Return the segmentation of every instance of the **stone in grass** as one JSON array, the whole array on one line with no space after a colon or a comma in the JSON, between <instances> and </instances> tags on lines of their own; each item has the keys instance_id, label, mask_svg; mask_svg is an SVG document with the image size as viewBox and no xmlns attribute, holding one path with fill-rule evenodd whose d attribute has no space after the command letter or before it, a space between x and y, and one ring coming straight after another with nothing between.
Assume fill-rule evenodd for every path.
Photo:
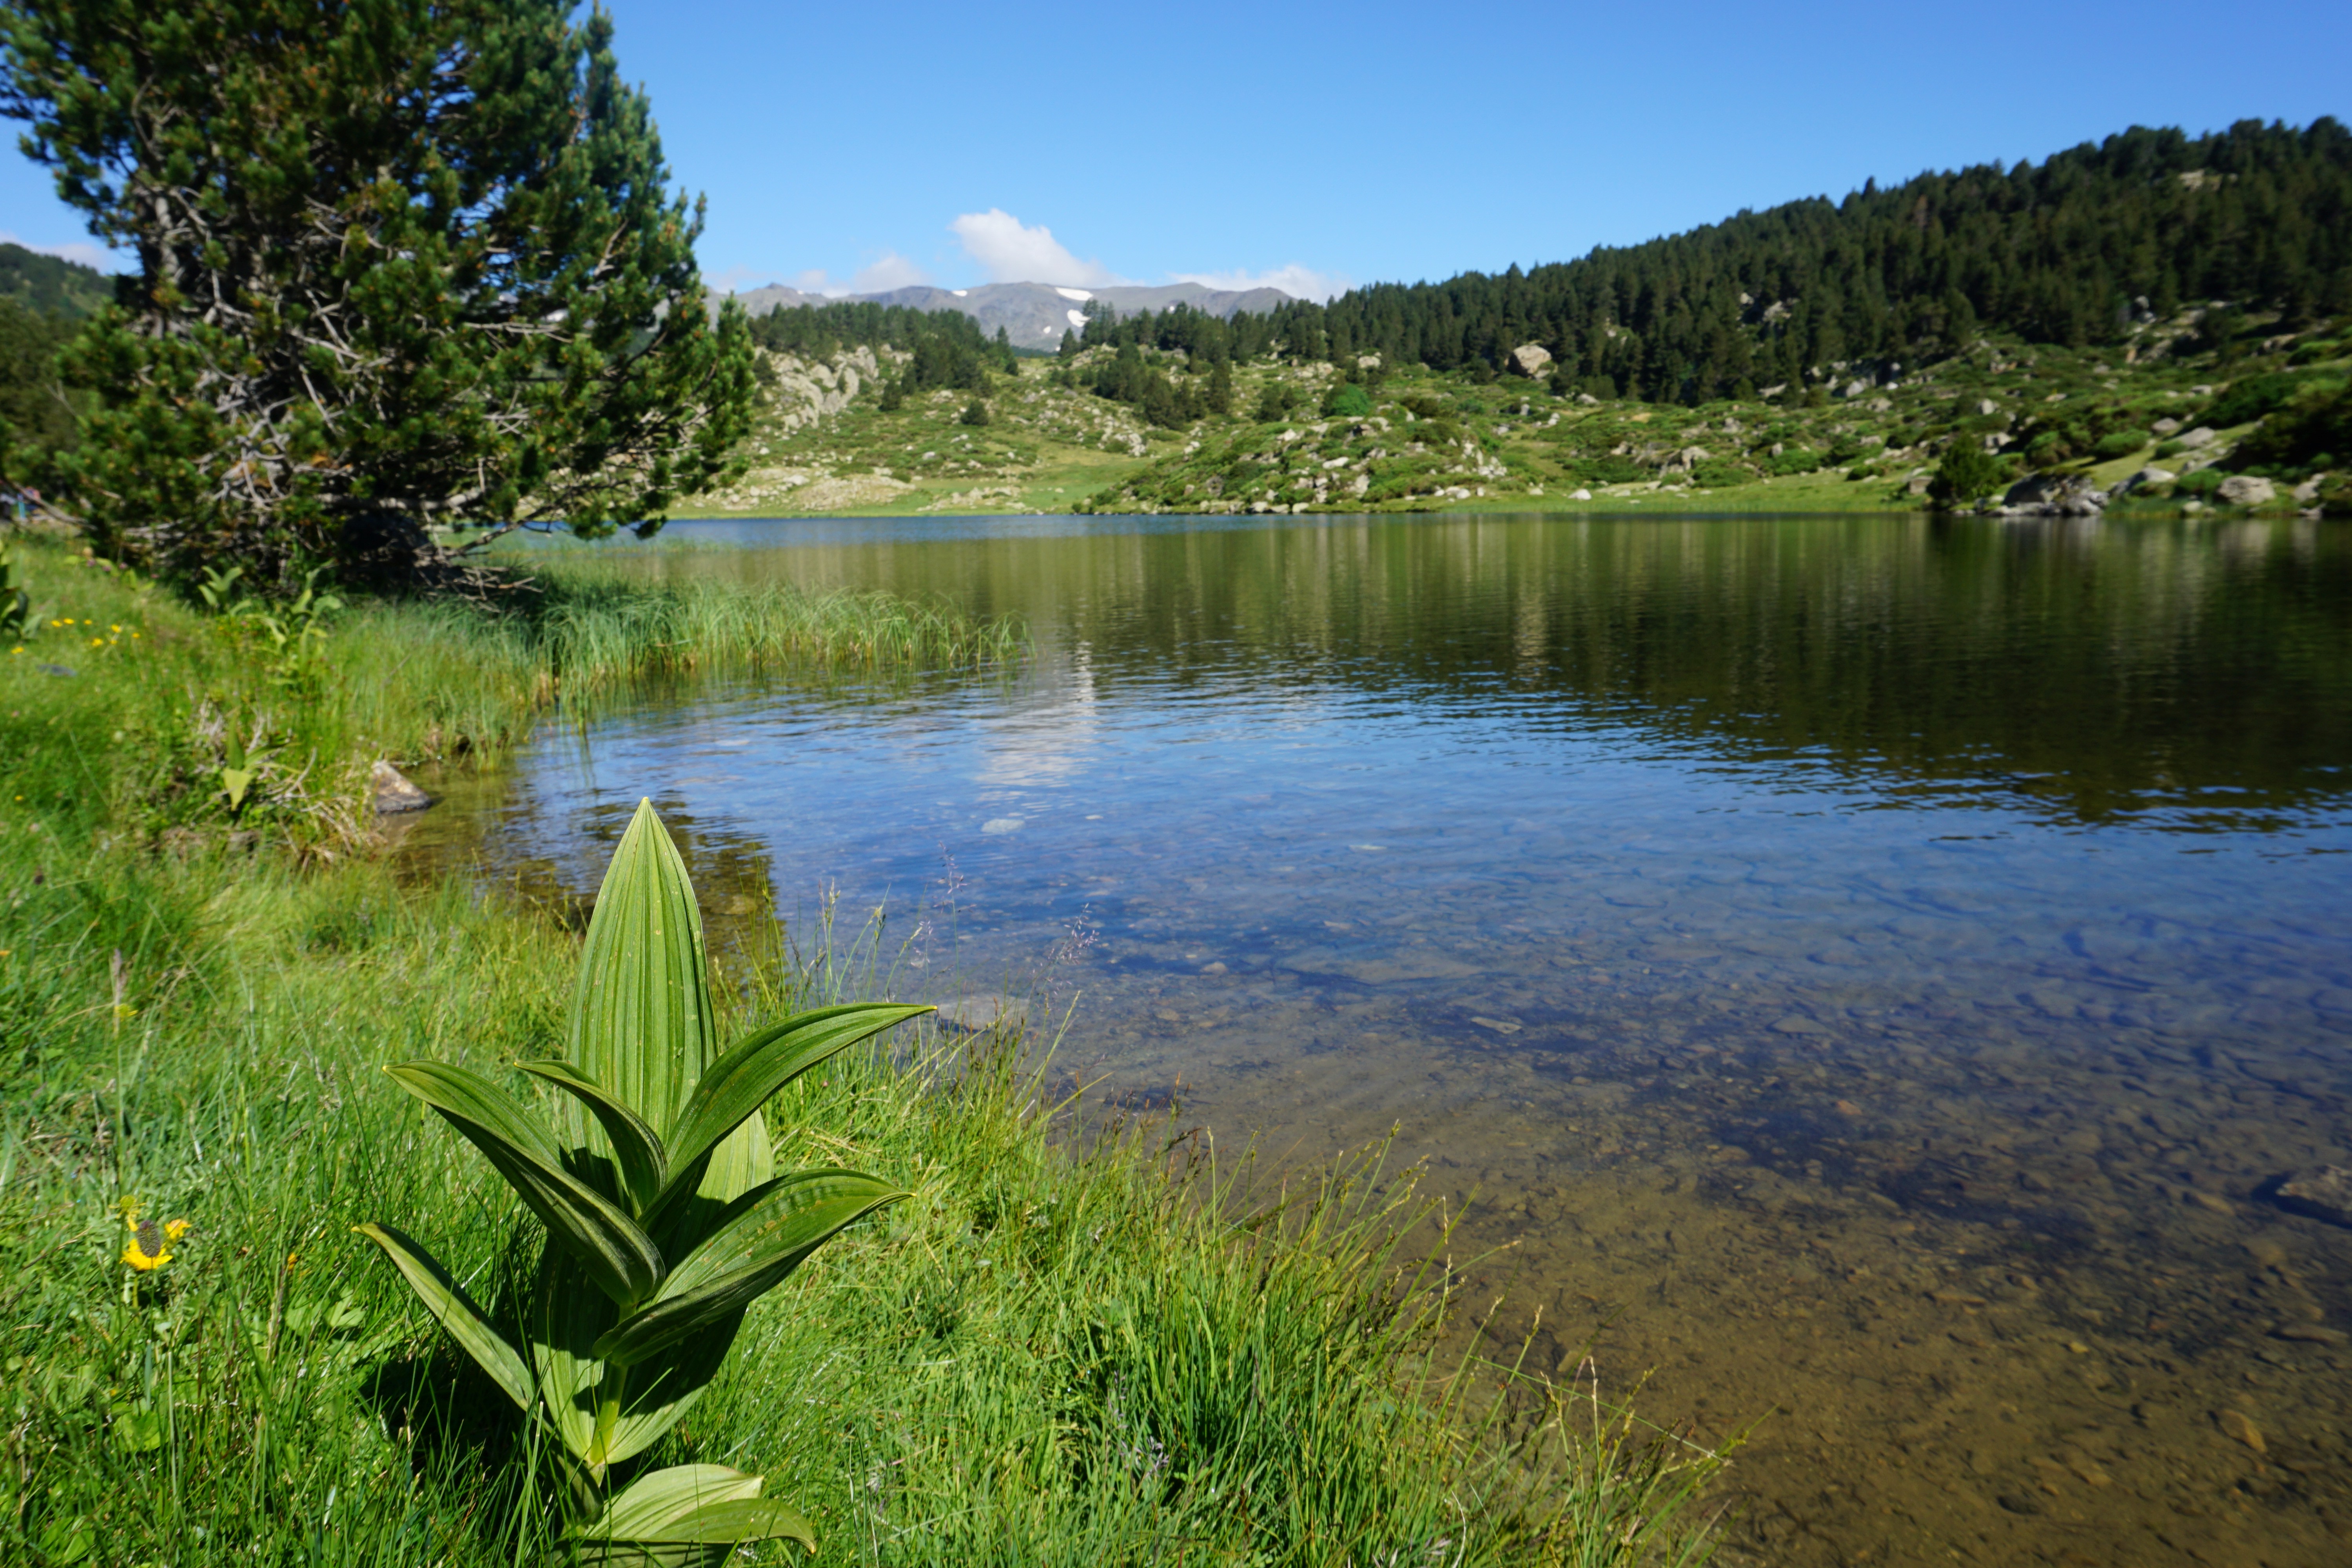
<instances>
[{"instance_id":1,"label":"stone in grass","mask_svg":"<svg viewBox=\"0 0 2352 1568\"><path fill-rule=\"evenodd\" d=\"M386 761L378 760L371 769L371 784L376 815L394 815L423 810L433 804L433 799Z\"/></svg>"},{"instance_id":2,"label":"stone in grass","mask_svg":"<svg viewBox=\"0 0 2352 1568\"><path fill-rule=\"evenodd\" d=\"M2273 1189L2274 1199L2282 1208L2341 1226L2352 1226L2352 1171L2330 1164L2292 1173Z\"/></svg>"},{"instance_id":3,"label":"stone in grass","mask_svg":"<svg viewBox=\"0 0 2352 1568\"><path fill-rule=\"evenodd\" d=\"M936 1016L945 1025L966 1032L980 1033L995 1028L1016 1034L1026 1027L1028 1007L1024 1001L999 994L982 993L940 1004Z\"/></svg>"}]
</instances>

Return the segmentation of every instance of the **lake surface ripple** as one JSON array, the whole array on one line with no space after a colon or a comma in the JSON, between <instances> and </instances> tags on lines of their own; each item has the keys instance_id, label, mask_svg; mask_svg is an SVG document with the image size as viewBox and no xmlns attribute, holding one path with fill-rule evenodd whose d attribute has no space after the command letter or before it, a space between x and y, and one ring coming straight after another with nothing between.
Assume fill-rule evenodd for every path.
<instances>
[{"instance_id":1,"label":"lake surface ripple","mask_svg":"<svg viewBox=\"0 0 2352 1568\"><path fill-rule=\"evenodd\" d=\"M677 826L715 914L771 901L803 925L830 888L849 910L888 906L899 993L929 1001L1005 994L1069 1013L1059 1060L1072 1073L1279 1153L1318 1157L1388 1132L1455 1199L1480 1195L1461 1243L1473 1300L1543 1373L1573 1375L1585 1353L1650 1416L1716 1436L1763 1418L1731 1473L1742 1553L1775 1563L2339 1563L2352 1560L2352 1232L2280 1210L2264 1194L2282 1174L2352 1157L2352 531L2335 524L1492 518L986 519L673 525L665 538L753 549L641 547L647 571L883 588L1029 616L1039 654L1017 677L699 685L544 742L416 830L531 887L584 894L641 794Z\"/></svg>"}]
</instances>

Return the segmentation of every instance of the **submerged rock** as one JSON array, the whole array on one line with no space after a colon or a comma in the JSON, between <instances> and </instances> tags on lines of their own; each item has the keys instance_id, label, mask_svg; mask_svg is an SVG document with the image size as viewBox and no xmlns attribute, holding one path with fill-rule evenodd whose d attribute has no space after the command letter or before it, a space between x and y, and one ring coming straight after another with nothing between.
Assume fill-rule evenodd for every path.
<instances>
[{"instance_id":1,"label":"submerged rock","mask_svg":"<svg viewBox=\"0 0 2352 1568\"><path fill-rule=\"evenodd\" d=\"M944 1024L964 1031L976 1033L999 1028L1014 1033L1026 1027L1028 1005L1020 999L992 993L973 994L940 1004L936 1016Z\"/></svg>"},{"instance_id":2,"label":"submerged rock","mask_svg":"<svg viewBox=\"0 0 2352 1568\"><path fill-rule=\"evenodd\" d=\"M377 815L394 815L423 810L434 803L433 799L386 761L378 760L371 769L371 784L374 810Z\"/></svg>"},{"instance_id":3,"label":"submerged rock","mask_svg":"<svg viewBox=\"0 0 2352 1568\"><path fill-rule=\"evenodd\" d=\"M2352 1172L2337 1166L2321 1166L2290 1175L2273 1190L2278 1205L2291 1211L2342 1226L2352 1226Z\"/></svg>"}]
</instances>

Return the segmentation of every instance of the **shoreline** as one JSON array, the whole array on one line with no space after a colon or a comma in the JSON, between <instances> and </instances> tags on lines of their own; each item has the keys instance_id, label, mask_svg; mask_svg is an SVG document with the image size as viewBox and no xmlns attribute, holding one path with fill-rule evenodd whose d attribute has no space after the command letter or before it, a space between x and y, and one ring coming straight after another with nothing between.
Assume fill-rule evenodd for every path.
<instances>
[{"instance_id":1,"label":"shoreline","mask_svg":"<svg viewBox=\"0 0 2352 1568\"><path fill-rule=\"evenodd\" d=\"M109 1555L226 1562L333 1510L343 1540L394 1554L420 1520L461 1563L501 1559L530 1540L523 1473L428 1321L344 1231L362 1219L398 1219L494 1300L506 1205L457 1139L422 1125L374 1070L399 1055L470 1057L485 1068L558 1048L577 936L557 912L440 879L404 888L372 847L362 781L375 757L488 765L573 696L645 678L824 656L887 663L957 648L985 658L989 622L883 636L867 595L793 647L782 601L589 583L570 636L474 626L449 605L362 605L331 625L314 665L272 665L235 626L196 616L149 583L27 540L38 629L25 656L0 654L8 805L0 808L0 984L12 998L9 1349L29 1371L15 1448L26 1485L0 1536L51 1555L105 1541ZM948 1554L1021 1543L1029 1556L1179 1534L1324 1562L1448 1537L1456 1561L1510 1561L1582 1542L1626 1563L1698 1527L1680 1512L1721 1458L1676 1457L1625 1413L1532 1384L1494 1404L1430 1347L1448 1291L1415 1289L1402 1197L1374 1199L1368 1167L1327 1169L1307 1205L1202 1145L1160 1150L1157 1135L1066 1149L1005 1037L919 1031L895 1059L850 1064L775 1103L782 1155L900 1173L919 1200L835 1244L753 1319L735 1363L662 1460L747 1454L818 1521L824 1561L850 1561L871 1531L929 1517ZM737 1026L876 984L871 944L793 954L772 925L718 959ZM135 1274L120 1262L125 1202L188 1225L166 1267ZM732 608L731 642L681 659L670 645L683 614L719 627ZM249 730L247 789L229 809L225 742ZM1252 1519L1218 1500L1237 1485L1287 1502ZM885 1487L835 1463L845 1431Z\"/></svg>"}]
</instances>

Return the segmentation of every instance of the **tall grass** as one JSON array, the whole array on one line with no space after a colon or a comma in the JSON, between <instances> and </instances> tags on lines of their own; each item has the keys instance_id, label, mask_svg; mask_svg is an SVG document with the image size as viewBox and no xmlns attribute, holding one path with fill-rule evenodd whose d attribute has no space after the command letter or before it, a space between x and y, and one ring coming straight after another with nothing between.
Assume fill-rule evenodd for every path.
<instances>
[{"instance_id":1,"label":"tall grass","mask_svg":"<svg viewBox=\"0 0 2352 1568\"><path fill-rule=\"evenodd\" d=\"M367 601L330 620L318 658L298 668L283 668L251 619L201 616L164 589L79 555L53 538L15 540L33 587L35 631L20 650L0 647L0 698L10 710L16 769L42 799L84 826L137 833L238 827L330 845L356 837L372 762L496 761L551 714L583 715L635 683L673 677L784 669L913 672L1014 662L1027 650L1020 624L876 595L653 578L622 564L551 552L530 561L525 586L488 607L457 601ZM234 825L216 820L215 781L228 729L270 747L264 797Z\"/></svg>"},{"instance_id":2,"label":"tall grass","mask_svg":"<svg viewBox=\"0 0 2352 1568\"><path fill-rule=\"evenodd\" d=\"M514 1270L523 1219L498 1178L376 1071L415 1055L464 1061L536 1098L512 1061L560 1051L578 939L540 910L475 900L455 886L404 887L364 854L307 855L215 832L168 846L133 826L146 788L134 728L243 676L210 626L115 576L59 564L36 595L99 627L66 678L0 650L0 1561L38 1563L519 1564L546 1549L504 1397L478 1380L350 1226L397 1219L487 1300ZM1517 1384L1507 1368L1431 1361L1449 1276L1401 1246L1420 1211L1368 1163L1282 1182L1157 1123L1079 1141L1002 1036L967 1043L912 1026L879 1050L795 1084L771 1109L782 1164L855 1164L918 1194L829 1247L751 1314L727 1373L653 1463L711 1460L769 1474L820 1526L824 1563L1632 1563L1703 1556L1686 1504L1717 1463L1582 1396ZM332 635L316 706L284 721L319 747L445 723L507 724L498 702L541 700L479 679L480 631L451 611L400 606L354 611ZM735 1028L799 1005L891 987L881 966L782 955L780 937L718 956ZM191 1222L165 1268L138 1276L122 1264L127 1199L146 1217ZM67 663L62 626L42 637L37 662ZM551 661L488 664L515 681Z\"/></svg>"},{"instance_id":3,"label":"tall grass","mask_svg":"<svg viewBox=\"0 0 2352 1568\"><path fill-rule=\"evenodd\" d=\"M789 584L755 587L702 580L651 577L629 563L551 552L527 561L535 593L511 620L546 666L583 687L603 688L649 673L731 671L795 663L873 668L966 667L1011 661L1026 645L1018 623L1003 618L982 621L943 605L919 605L886 593L812 592Z\"/></svg>"}]
</instances>

